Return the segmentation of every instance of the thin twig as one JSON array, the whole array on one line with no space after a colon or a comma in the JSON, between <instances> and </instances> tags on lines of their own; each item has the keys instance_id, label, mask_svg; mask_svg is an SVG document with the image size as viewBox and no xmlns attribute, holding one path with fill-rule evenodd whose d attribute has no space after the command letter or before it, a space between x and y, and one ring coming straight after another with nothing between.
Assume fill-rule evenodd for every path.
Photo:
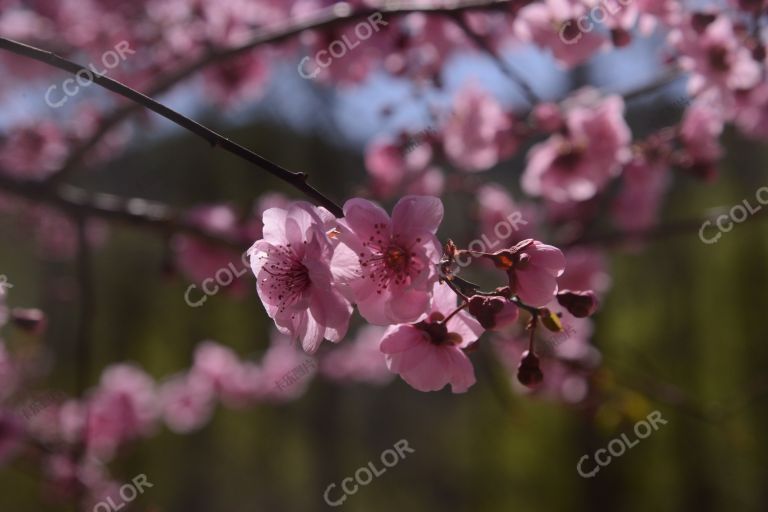
<instances>
[{"instance_id":1,"label":"thin twig","mask_svg":"<svg viewBox=\"0 0 768 512\"><path fill-rule=\"evenodd\" d=\"M5 38L0 38L0 49L4 49L16 54L27 57L74 74L82 71L89 73L95 83L157 113L205 140L214 147L219 146L223 149L252 163L299 190L338 217L344 216L341 207L306 182L308 176L304 173L292 172L219 134L208 128L129 87L113 79L93 73L86 68L52 53Z\"/></svg>"},{"instance_id":2,"label":"thin twig","mask_svg":"<svg viewBox=\"0 0 768 512\"><path fill-rule=\"evenodd\" d=\"M20 182L8 177L4 171L0 168L0 189L21 198L55 207L70 215L103 219L154 230L165 236L172 233L187 234L214 244L242 251L242 242L204 229L180 216L177 212L162 203L133 198L127 199L109 194L88 192L74 186L66 185L51 187L35 182Z\"/></svg>"},{"instance_id":3,"label":"thin twig","mask_svg":"<svg viewBox=\"0 0 768 512\"><path fill-rule=\"evenodd\" d=\"M723 214L728 211L721 208L708 209L702 217L672 222L642 230L631 231L619 230L602 233L583 235L575 239L558 245L565 248L588 245L617 246L629 242L640 242L663 239L682 234L688 234L701 229L704 222L709 221L714 221L718 214ZM768 219L768 215L754 214L747 218L745 222L757 219Z\"/></svg>"},{"instance_id":4,"label":"thin twig","mask_svg":"<svg viewBox=\"0 0 768 512\"><path fill-rule=\"evenodd\" d=\"M461 29L470 40L479 48L488 54L494 61L501 72L518 85L529 104L533 106L541 101L532 88L517 70L508 62L481 36L473 30L459 13L453 13L450 17Z\"/></svg>"}]
</instances>

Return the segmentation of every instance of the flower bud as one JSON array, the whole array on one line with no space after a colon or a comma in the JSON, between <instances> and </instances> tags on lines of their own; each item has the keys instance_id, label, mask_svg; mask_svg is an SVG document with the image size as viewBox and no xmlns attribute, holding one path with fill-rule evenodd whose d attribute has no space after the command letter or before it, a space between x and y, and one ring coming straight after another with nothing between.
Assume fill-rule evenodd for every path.
<instances>
[{"instance_id":1,"label":"flower bud","mask_svg":"<svg viewBox=\"0 0 768 512\"><path fill-rule=\"evenodd\" d=\"M517 378L519 382L527 387L531 388L535 387L543 381L543 374L539 365L539 359L532 351L525 351L522 356L517 372Z\"/></svg>"},{"instance_id":2,"label":"flower bud","mask_svg":"<svg viewBox=\"0 0 768 512\"><path fill-rule=\"evenodd\" d=\"M557 294L557 299L560 305L564 307L574 316L578 318L582 318L590 316L596 311L598 304L595 294L591 291L577 291L563 290Z\"/></svg>"},{"instance_id":3,"label":"flower bud","mask_svg":"<svg viewBox=\"0 0 768 512\"><path fill-rule=\"evenodd\" d=\"M499 330L510 325L516 321L518 317L518 309L513 303L501 297L490 297L475 295L469 301L468 312L477 319L483 328L490 330Z\"/></svg>"}]
</instances>

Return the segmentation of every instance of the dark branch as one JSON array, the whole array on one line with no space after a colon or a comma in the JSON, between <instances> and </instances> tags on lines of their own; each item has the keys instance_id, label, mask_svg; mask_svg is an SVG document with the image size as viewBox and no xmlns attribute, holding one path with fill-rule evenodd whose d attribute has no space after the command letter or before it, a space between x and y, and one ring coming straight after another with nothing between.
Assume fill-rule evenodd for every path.
<instances>
[{"instance_id":1,"label":"dark branch","mask_svg":"<svg viewBox=\"0 0 768 512\"><path fill-rule=\"evenodd\" d=\"M501 72L518 85L529 103L533 106L542 101L527 82L514 67L510 64L481 36L472 29L461 15L457 13L453 13L451 17L462 30L469 39L479 48L488 54L494 61Z\"/></svg>"},{"instance_id":2,"label":"dark branch","mask_svg":"<svg viewBox=\"0 0 768 512\"><path fill-rule=\"evenodd\" d=\"M84 67L46 51L4 38L0 38L0 49L4 49L16 54L27 57L74 74L82 71L92 76L95 83L157 113L205 140L213 146L217 146L254 164L291 185L326 208L338 217L344 216L341 207L307 183L307 174L292 172L242 146L129 87L108 77L97 75Z\"/></svg>"},{"instance_id":3,"label":"dark branch","mask_svg":"<svg viewBox=\"0 0 768 512\"><path fill-rule=\"evenodd\" d=\"M19 197L32 201L39 202L57 208L70 216L91 217L118 222L125 224L154 230L163 235L178 233L190 235L214 244L240 251L244 250L242 241L234 240L206 230L197 225L186 220L171 208L160 203L135 198L127 199L105 193L93 193L68 185L63 185L51 187L38 182L20 182L10 178L0 168L0 189Z\"/></svg>"}]
</instances>

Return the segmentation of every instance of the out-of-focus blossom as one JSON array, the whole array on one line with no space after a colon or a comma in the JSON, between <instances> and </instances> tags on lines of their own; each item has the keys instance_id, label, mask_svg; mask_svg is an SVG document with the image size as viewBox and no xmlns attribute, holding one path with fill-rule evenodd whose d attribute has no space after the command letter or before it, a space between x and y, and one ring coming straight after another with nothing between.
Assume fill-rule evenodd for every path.
<instances>
[{"instance_id":1,"label":"out-of-focus blossom","mask_svg":"<svg viewBox=\"0 0 768 512\"><path fill-rule=\"evenodd\" d=\"M387 329L384 327L368 325L359 330L355 339L340 346L329 353L321 359L320 370L324 376L333 380L345 382L362 382L380 385L392 381L393 375L388 369L384 357L379 348L382 339Z\"/></svg>"},{"instance_id":2,"label":"out-of-focus blossom","mask_svg":"<svg viewBox=\"0 0 768 512\"><path fill-rule=\"evenodd\" d=\"M705 16L692 14L688 24L670 33L670 42L677 47L682 54L680 64L684 69L693 73L689 86L690 94L697 94L709 88L714 88L726 93L748 89L756 85L760 79L760 69L747 47L742 44L743 37L739 37L735 32L732 20L724 15Z\"/></svg>"},{"instance_id":3,"label":"out-of-focus blossom","mask_svg":"<svg viewBox=\"0 0 768 512\"><path fill-rule=\"evenodd\" d=\"M157 405L155 383L147 374L135 366L120 364L108 368L102 375L99 386L85 404L81 412L85 417L85 428L86 442L89 452L106 459L110 458L121 444L148 434L155 425L159 411Z\"/></svg>"},{"instance_id":4,"label":"out-of-focus blossom","mask_svg":"<svg viewBox=\"0 0 768 512\"><path fill-rule=\"evenodd\" d=\"M33 125L13 127L8 134L0 139L0 171L8 175L25 180L42 180L61 167L68 152L66 137L57 125L49 121L43 121Z\"/></svg>"},{"instance_id":5,"label":"out-of-focus blossom","mask_svg":"<svg viewBox=\"0 0 768 512\"><path fill-rule=\"evenodd\" d=\"M599 50L607 41L595 30L587 32L581 30L578 25L578 20L587 14L586 4L567 0L546 0L541 2L533 2L521 9L515 23L515 30L518 36L522 41L535 43L541 48L551 51L554 57L563 67L570 68L583 63Z\"/></svg>"},{"instance_id":6,"label":"out-of-focus blossom","mask_svg":"<svg viewBox=\"0 0 768 512\"><path fill-rule=\"evenodd\" d=\"M546 141L533 147L528 154L528 163L522 179L523 190L534 196L543 196L557 202L588 200L604 188L610 180L620 172L621 166L629 157L630 130L623 118L624 103L620 96L613 96L576 105L568 111L564 133L555 134Z\"/></svg>"},{"instance_id":7,"label":"out-of-focus blossom","mask_svg":"<svg viewBox=\"0 0 768 512\"><path fill-rule=\"evenodd\" d=\"M179 433L187 433L198 429L209 421L214 409L214 401L213 386L199 375L193 373L188 375L177 375L164 382L159 389L159 400L164 422L172 431Z\"/></svg>"},{"instance_id":8,"label":"out-of-focus blossom","mask_svg":"<svg viewBox=\"0 0 768 512\"><path fill-rule=\"evenodd\" d=\"M453 109L453 115L448 118L443 129L443 146L446 154L455 165L467 171L484 171L496 165L500 158L513 154L518 144L513 132L514 122L493 96L473 85L462 90L457 94Z\"/></svg>"}]
</instances>

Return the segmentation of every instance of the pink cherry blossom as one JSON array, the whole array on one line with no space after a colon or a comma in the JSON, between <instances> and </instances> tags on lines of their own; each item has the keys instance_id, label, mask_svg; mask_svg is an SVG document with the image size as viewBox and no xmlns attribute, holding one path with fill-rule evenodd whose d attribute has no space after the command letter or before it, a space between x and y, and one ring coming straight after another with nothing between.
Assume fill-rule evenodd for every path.
<instances>
[{"instance_id":1,"label":"pink cherry blossom","mask_svg":"<svg viewBox=\"0 0 768 512\"><path fill-rule=\"evenodd\" d=\"M483 329L476 320L463 311L453 315L447 322L443 322L456 308L456 295L446 284L434 284L434 302L429 312L421 316L419 323L395 325L389 328L382 339L380 349L386 356L386 361L390 371L397 373L410 385L420 391L437 391L450 384L453 393L463 393L475 383L474 369L463 349L467 347L482 334Z\"/></svg>"},{"instance_id":2,"label":"pink cherry blossom","mask_svg":"<svg viewBox=\"0 0 768 512\"><path fill-rule=\"evenodd\" d=\"M146 373L134 366L122 364L110 367L103 373L99 386L84 406L86 440L89 452L101 457L110 458L120 444L146 434L153 428L159 412L155 399L155 383Z\"/></svg>"},{"instance_id":3,"label":"pink cherry blossom","mask_svg":"<svg viewBox=\"0 0 768 512\"><path fill-rule=\"evenodd\" d=\"M340 222L339 244L336 248L332 262L334 274L357 305L362 316L371 323L381 325L413 321L424 313L429 306L432 285L438 279L436 267L440 257L440 245L435 235L443 216L443 204L438 198L426 196L406 196L397 203L393 210L392 218L378 205L363 199L351 199L344 204L344 217Z\"/></svg>"},{"instance_id":4,"label":"pink cherry blossom","mask_svg":"<svg viewBox=\"0 0 768 512\"><path fill-rule=\"evenodd\" d=\"M540 307L551 301L558 289L557 278L563 274L567 262L562 252L555 247L530 239L520 243L510 250L500 251L494 254L494 262L508 273L510 288L513 294L518 296L525 304L536 307Z\"/></svg>"},{"instance_id":5,"label":"pink cherry blossom","mask_svg":"<svg viewBox=\"0 0 768 512\"><path fill-rule=\"evenodd\" d=\"M604 45L606 40L595 31L586 32L581 30L576 21L587 14L586 4L565 0L546 0L541 2L532 2L521 9L514 26L518 37L525 42L532 42L545 49L551 51L556 60L565 68L571 68L586 61Z\"/></svg>"},{"instance_id":6,"label":"pink cherry blossom","mask_svg":"<svg viewBox=\"0 0 768 512\"><path fill-rule=\"evenodd\" d=\"M257 396L260 383L259 369L255 363L240 360L235 351L230 348L211 341L206 341L196 349L194 365L191 374L193 376L199 376L206 380L219 398L229 407L241 408L253 403Z\"/></svg>"},{"instance_id":7,"label":"pink cherry blossom","mask_svg":"<svg viewBox=\"0 0 768 512\"><path fill-rule=\"evenodd\" d=\"M263 213L264 235L249 250L252 269L257 279L257 291L268 313L281 332L301 341L303 348L310 353L316 351L323 338L336 342L340 341L346 333L352 309L347 299L342 296L332 278L330 264L333 248L326 233L332 222L332 215L326 211L299 200L286 208L270 208Z\"/></svg>"},{"instance_id":8,"label":"pink cherry blossom","mask_svg":"<svg viewBox=\"0 0 768 512\"><path fill-rule=\"evenodd\" d=\"M0 172L26 180L39 180L45 178L61 166L68 152L66 139L60 128L52 122L44 121L35 125L15 127L6 138L0 137Z\"/></svg>"},{"instance_id":9,"label":"pink cherry blossom","mask_svg":"<svg viewBox=\"0 0 768 512\"><path fill-rule=\"evenodd\" d=\"M352 342L342 345L329 353L321 360L320 369L323 376L333 380L345 382L361 382L379 385L387 383L393 379L393 374L388 370L384 356L378 348L387 328L379 326L368 325L361 328Z\"/></svg>"},{"instance_id":10,"label":"pink cherry blossom","mask_svg":"<svg viewBox=\"0 0 768 512\"><path fill-rule=\"evenodd\" d=\"M621 164L627 160L631 133L623 117L624 104L621 97L613 96L601 100L584 101L567 111L566 128L562 134L555 134L546 141L533 147L528 154L528 163L522 179L523 190L532 195L543 196L557 202L588 200L604 188L610 180L620 172ZM586 90L576 100L588 97Z\"/></svg>"},{"instance_id":11,"label":"pink cherry blossom","mask_svg":"<svg viewBox=\"0 0 768 512\"><path fill-rule=\"evenodd\" d=\"M518 144L512 132L513 120L503 109L493 96L476 86L472 85L458 92L454 104L453 115L448 118L444 127L443 144L445 152L452 162L460 168L469 171L484 171L496 165L500 158L514 153Z\"/></svg>"},{"instance_id":12,"label":"pink cherry blossom","mask_svg":"<svg viewBox=\"0 0 768 512\"><path fill-rule=\"evenodd\" d=\"M316 374L317 364L314 358L296 348L288 337L279 333L272 333L270 347L261 359L261 370L259 392L259 397L265 400L273 402L283 402L296 399L305 393Z\"/></svg>"},{"instance_id":13,"label":"pink cherry blossom","mask_svg":"<svg viewBox=\"0 0 768 512\"><path fill-rule=\"evenodd\" d=\"M415 140L409 141L405 136L400 140L395 142L382 139L376 139L370 143L366 149L366 167L370 175L375 195L384 198L391 197L397 192L408 188L415 182L420 181L432 158L432 146L426 141Z\"/></svg>"},{"instance_id":14,"label":"pink cherry blossom","mask_svg":"<svg viewBox=\"0 0 768 512\"><path fill-rule=\"evenodd\" d=\"M689 86L690 93L696 94L712 87L726 93L738 90L747 90L760 82L760 68L739 36L735 32L733 22L726 16L713 14L711 19L698 24L695 13L689 20L689 24L670 33L670 42L682 52L680 63L684 69L693 73Z\"/></svg>"},{"instance_id":15,"label":"pink cherry blossom","mask_svg":"<svg viewBox=\"0 0 768 512\"><path fill-rule=\"evenodd\" d=\"M214 399L213 389L206 380L195 374L174 376L162 384L159 393L159 400L164 422L172 431L179 433L187 433L198 429L210 420L214 407Z\"/></svg>"}]
</instances>

